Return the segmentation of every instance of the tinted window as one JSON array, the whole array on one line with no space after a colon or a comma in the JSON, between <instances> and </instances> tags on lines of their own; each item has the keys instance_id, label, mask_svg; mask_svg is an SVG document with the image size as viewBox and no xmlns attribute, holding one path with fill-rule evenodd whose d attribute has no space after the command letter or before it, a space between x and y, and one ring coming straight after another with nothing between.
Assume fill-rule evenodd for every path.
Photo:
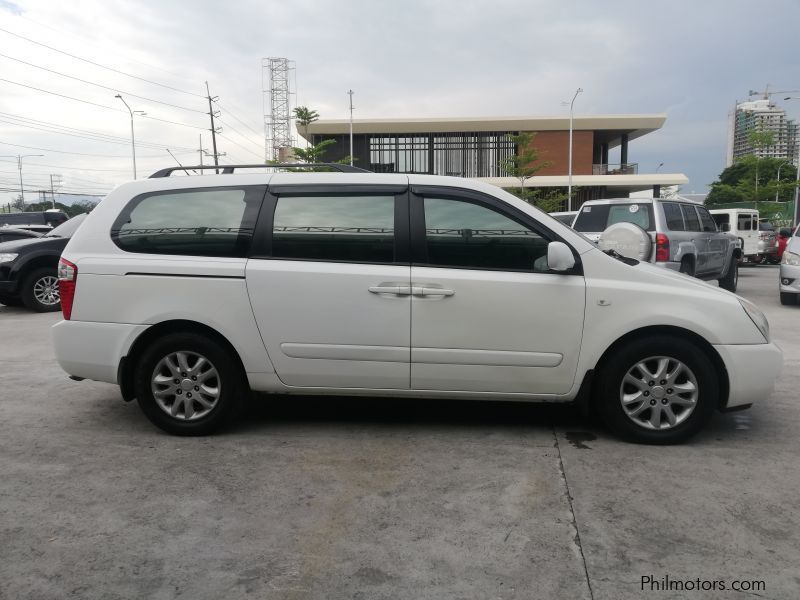
<instances>
[{"instance_id":1,"label":"tinted window","mask_svg":"<svg viewBox=\"0 0 800 600\"><path fill-rule=\"evenodd\" d=\"M547 271L546 259L548 240L525 226L498 212L480 205L458 200L437 198L424 198L424 205L428 264L442 266L478 269L499 269L521 271Z\"/></svg>"},{"instance_id":2,"label":"tinted window","mask_svg":"<svg viewBox=\"0 0 800 600\"><path fill-rule=\"evenodd\" d=\"M752 230L752 218L750 214L739 214L737 220L737 229L740 231L748 231Z\"/></svg>"},{"instance_id":3,"label":"tinted window","mask_svg":"<svg viewBox=\"0 0 800 600\"><path fill-rule=\"evenodd\" d=\"M713 218L717 225L728 224L730 221L730 215L726 213L716 214L712 215Z\"/></svg>"},{"instance_id":4,"label":"tinted window","mask_svg":"<svg viewBox=\"0 0 800 600\"><path fill-rule=\"evenodd\" d=\"M695 209L693 206L684 205L680 205L683 215L686 226L686 231L701 231L700 222Z\"/></svg>"},{"instance_id":5,"label":"tinted window","mask_svg":"<svg viewBox=\"0 0 800 600\"><path fill-rule=\"evenodd\" d=\"M278 199L274 215L272 253L273 257L313 260L326 260L374 263L390 263L394 261L394 196L362 196L330 195L326 196L283 196Z\"/></svg>"},{"instance_id":6,"label":"tinted window","mask_svg":"<svg viewBox=\"0 0 800 600\"><path fill-rule=\"evenodd\" d=\"M264 192L262 187L232 189L228 188L197 189L148 194L135 198L122 214L112 230L112 237L117 245L125 251L147 253L202 256L245 257L252 234L254 223Z\"/></svg>"},{"instance_id":7,"label":"tinted window","mask_svg":"<svg viewBox=\"0 0 800 600\"><path fill-rule=\"evenodd\" d=\"M697 211L700 218L702 229L705 232L716 232L717 230L716 225L713 219L709 213L706 208L697 207Z\"/></svg>"},{"instance_id":8,"label":"tinted window","mask_svg":"<svg viewBox=\"0 0 800 600\"><path fill-rule=\"evenodd\" d=\"M762 231L774 231L774 226L770 223L772 222L764 221L760 221L759 224L759 230Z\"/></svg>"},{"instance_id":9,"label":"tinted window","mask_svg":"<svg viewBox=\"0 0 800 600\"><path fill-rule=\"evenodd\" d=\"M635 224L648 231L653 231L655 227L652 214L652 204L645 204L633 203L631 204L608 204L583 206L577 217L573 226L577 231L586 232L601 232L614 223L627 222Z\"/></svg>"},{"instance_id":10,"label":"tinted window","mask_svg":"<svg viewBox=\"0 0 800 600\"><path fill-rule=\"evenodd\" d=\"M673 231L684 231L685 229L682 213L679 205L675 203L663 203L663 206L667 229Z\"/></svg>"}]
</instances>

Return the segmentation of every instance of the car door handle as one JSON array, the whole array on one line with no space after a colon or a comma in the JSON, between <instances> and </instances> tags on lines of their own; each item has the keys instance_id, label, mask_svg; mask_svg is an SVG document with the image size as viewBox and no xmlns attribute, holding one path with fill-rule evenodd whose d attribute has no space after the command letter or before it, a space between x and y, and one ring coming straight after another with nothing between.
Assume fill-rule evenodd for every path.
<instances>
[{"instance_id":1,"label":"car door handle","mask_svg":"<svg viewBox=\"0 0 800 600\"><path fill-rule=\"evenodd\" d=\"M441 288L418 286L412 286L411 293L416 296L453 296L456 292L453 290Z\"/></svg>"},{"instance_id":2,"label":"car door handle","mask_svg":"<svg viewBox=\"0 0 800 600\"><path fill-rule=\"evenodd\" d=\"M402 286L387 284L380 284L378 285L369 287L368 291L375 294L389 294L403 296L411 295L411 290L410 286Z\"/></svg>"}]
</instances>

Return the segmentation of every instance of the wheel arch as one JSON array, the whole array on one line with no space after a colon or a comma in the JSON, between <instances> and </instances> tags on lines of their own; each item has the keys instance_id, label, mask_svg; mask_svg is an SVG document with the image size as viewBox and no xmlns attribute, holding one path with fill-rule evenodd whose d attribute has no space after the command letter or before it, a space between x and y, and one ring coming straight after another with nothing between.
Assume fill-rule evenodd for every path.
<instances>
[{"instance_id":1,"label":"wheel arch","mask_svg":"<svg viewBox=\"0 0 800 600\"><path fill-rule=\"evenodd\" d=\"M603 353L592 370L595 373L600 373L608 359L621 347L635 340L644 338L654 335L671 335L693 343L706 354L714 366L718 377L719 389L719 408L724 409L727 404L729 393L729 376L723 360L710 343L701 336L690 330L675 326L659 325L657 326L648 326L633 330L616 339ZM593 377L593 392L597 391L596 387L599 377Z\"/></svg>"},{"instance_id":2,"label":"wheel arch","mask_svg":"<svg viewBox=\"0 0 800 600\"><path fill-rule=\"evenodd\" d=\"M10 274L11 278L15 279L21 283L24 281L28 274L37 269L44 268L50 268L57 270L60 255L42 254L38 254L26 260L15 267Z\"/></svg>"},{"instance_id":3,"label":"wheel arch","mask_svg":"<svg viewBox=\"0 0 800 600\"><path fill-rule=\"evenodd\" d=\"M234 358L247 382L247 375L239 353L226 337L210 326L196 321L176 319L161 322L153 325L144 330L133 342L126 356L121 358L117 378L124 401L131 401L135 399L134 382L134 371L138 359L151 342L160 337L174 333L197 333L206 336L227 349Z\"/></svg>"}]
</instances>

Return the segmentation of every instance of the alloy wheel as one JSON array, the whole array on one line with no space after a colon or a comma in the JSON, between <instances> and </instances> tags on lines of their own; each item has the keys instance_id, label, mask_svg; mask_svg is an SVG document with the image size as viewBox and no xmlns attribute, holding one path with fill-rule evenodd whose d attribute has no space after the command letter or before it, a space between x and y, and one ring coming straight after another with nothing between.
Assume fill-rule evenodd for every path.
<instances>
[{"instance_id":1,"label":"alloy wheel","mask_svg":"<svg viewBox=\"0 0 800 600\"><path fill-rule=\"evenodd\" d=\"M221 382L216 368L207 358L197 353L188 351L177 351L164 356L156 365L151 378L151 390L157 405L172 418L183 421L191 421L203 418L215 408L220 398Z\"/></svg>"},{"instance_id":2,"label":"alloy wheel","mask_svg":"<svg viewBox=\"0 0 800 600\"><path fill-rule=\"evenodd\" d=\"M674 357L655 356L639 361L627 371L620 386L619 398L623 409L628 418L641 427L654 430L668 430L680 425L691 415L697 405L699 394L699 389L695 375L687 365Z\"/></svg>"},{"instance_id":3,"label":"alloy wheel","mask_svg":"<svg viewBox=\"0 0 800 600\"><path fill-rule=\"evenodd\" d=\"M60 301L60 294L58 284L58 280L56 276L48 275L36 280L33 287L33 294L35 299L41 304L45 306L52 306L57 305Z\"/></svg>"}]
</instances>

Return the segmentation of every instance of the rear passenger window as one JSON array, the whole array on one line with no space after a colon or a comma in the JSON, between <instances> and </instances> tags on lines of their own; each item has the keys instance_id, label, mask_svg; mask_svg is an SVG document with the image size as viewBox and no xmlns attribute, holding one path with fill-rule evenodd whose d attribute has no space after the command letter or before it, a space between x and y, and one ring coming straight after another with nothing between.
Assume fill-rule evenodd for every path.
<instances>
[{"instance_id":1,"label":"rear passenger window","mask_svg":"<svg viewBox=\"0 0 800 600\"><path fill-rule=\"evenodd\" d=\"M392 263L394 259L394 196L315 195L311 196L282 196L278 199L274 215L272 247L272 257L277 258L372 263Z\"/></svg>"},{"instance_id":2,"label":"rear passenger window","mask_svg":"<svg viewBox=\"0 0 800 600\"><path fill-rule=\"evenodd\" d=\"M680 205L683 215L686 226L686 231L701 231L700 222L696 211L694 207L687 205Z\"/></svg>"},{"instance_id":3,"label":"rear passenger window","mask_svg":"<svg viewBox=\"0 0 800 600\"><path fill-rule=\"evenodd\" d=\"M548 240L525 226L491 209L480 205L458 200L438 198L424 198L425 234L428 258L427 263L434 266L544 272L548 270L546 259Z\"/></svg>"},{"instance_id":4,"label":"rear passenger window","mask_svg":"<svg viewBox=\"0 0 800 600\"><path fill-rule=\"evenodd\" d=\"M717 228L715 223L713 219L707 209L698 207L696 209L700 217L701 225L703 232L716 232Z\"/></svg>"},{"instance_id":5,"label":"rear passenger window","mask_svg":"<svg viewBox=\"0 0 800 600\"><path fill-rule=\"evenodd\" d=\"M675 203L663 203L663 207L664 211L667 229L671 231L684 231L685 229L684 222L680 206Z\"/></svg>"},{"instance_id":6,"label":"rear passenger window","mask_svg":"<svg viewBox=\"0 0 800 600\"><path fill-rule=\"evenodd\" d=\"M750 214L739 214L737 221L737 229L740 231L748 231L752 230L752 218Z\"/></svg>"},{"instance_id":7,"label":"rear passenger window","mask_svg":"<svg viewBox=\"0 0 800 600\"><path fill-rule=\"evenodd\" d=\"M252 237L255 220L266 189L260 187L197 189L163 192L142 195L134 199L121 214L111 231L112 238L118 247L128 252L181 255L227 257L245 257Z\"/></svg>"}]
</instances>

